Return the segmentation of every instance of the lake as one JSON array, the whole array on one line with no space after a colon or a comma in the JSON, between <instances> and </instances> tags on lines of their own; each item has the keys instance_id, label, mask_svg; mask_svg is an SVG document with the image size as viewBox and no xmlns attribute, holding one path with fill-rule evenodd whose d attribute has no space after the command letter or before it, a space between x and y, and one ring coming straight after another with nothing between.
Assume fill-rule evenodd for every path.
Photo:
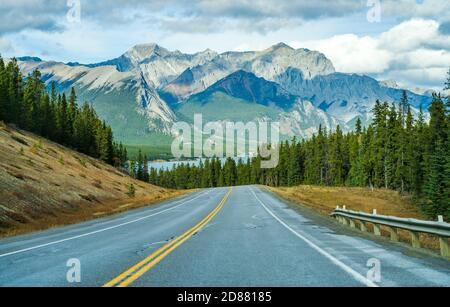
<instances>
[{"instance_id":1,"label":"lake","mask_svg":"<svg viewBox=\"0 0 450 307\"><path fill-rule=\"evenodd\" d=\"M171 161L157 162L151 161L147 164L149 169L153 168L159 171L160 170L169 170L178 165L183 164L187 165L188 164L191 166L198 166L202 160L204 164L206 159L198 159L194 160L176 161ZM244 157L237 157L233 158L236 162L237 163L241 158L245 163L249 159L249 155ZM222 163L223 164L224 164L227 158L222 158L220 159Z\"/></svg>"}]
</instances>

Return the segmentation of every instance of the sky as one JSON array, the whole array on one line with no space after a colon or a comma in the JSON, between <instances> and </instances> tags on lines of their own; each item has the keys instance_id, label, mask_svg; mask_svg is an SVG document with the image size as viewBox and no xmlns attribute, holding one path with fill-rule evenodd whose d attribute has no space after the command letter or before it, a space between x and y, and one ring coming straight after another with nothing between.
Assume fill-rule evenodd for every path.
<instances>
[{"instance_id":1,"label":"sky","mask_svg":"<svg viewBox=\"0 0 450 307\"><path fill-rule=\"evenodd\" d=\"M306 48L324 53L334 64L337 71L370 75L380 80L392 79L402 86L441 89L450 65L450 0L232 0L95 0L0 0L0 54L5 57L36 56L46 60L69 62L94 63L118 57L136 44L147 43L156 43L170 50L194 53L208 48L220 52L229 51L262 50L282 41L295 48Z\"/></svg>"}]
</instances>

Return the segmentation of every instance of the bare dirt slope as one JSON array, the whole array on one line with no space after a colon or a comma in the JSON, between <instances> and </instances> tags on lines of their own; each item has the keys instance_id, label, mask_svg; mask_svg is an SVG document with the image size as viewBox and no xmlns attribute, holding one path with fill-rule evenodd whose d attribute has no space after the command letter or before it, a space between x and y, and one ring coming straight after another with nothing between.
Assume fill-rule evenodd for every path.
<instances>
[{"instance_id":1,"label":"bare dirt slope","mask_svg":"<svg viewBox=\"0 0 450 307\"><path fill-rule=\"evenodd\" d=\"M121 211L179 195L184 192L168 190L135 180L116 169L104 163L27 132L15 129L0 122L0 235L9 235L71 223ZM131 183L136 189L135 197L130 197L127 193Z\"/></svg>"}]
</instances>

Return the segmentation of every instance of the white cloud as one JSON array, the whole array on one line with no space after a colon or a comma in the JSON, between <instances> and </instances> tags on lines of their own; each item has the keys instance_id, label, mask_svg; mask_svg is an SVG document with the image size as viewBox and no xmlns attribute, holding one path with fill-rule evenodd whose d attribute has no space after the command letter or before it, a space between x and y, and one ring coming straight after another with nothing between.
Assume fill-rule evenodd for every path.
<instances>
[{"instance_id":1,"label":"white cloud","mask_svg":"<svg viewBox=\"0 0 450 307\"><path fill-rule=\"evenodd\" d=\"M444 36L439 33L439 23L434 20L416 19L411 19L396 26L386 32L381 34L379 40L380 46L387 49L388 48L393 51L400 52L416 49L424 45L436 48L450 48L450 36Z\"/></svg>"},{"instance_id":2,"label":"white cloud","mask_svg":"<svg viewBox=\"0 0 450 307\"><path fill-rule=\"evenodd\" d=\"M400 81L397 83L401 86L404 86L412 88L416 87L428 89L433 89L441 91L443 87L444 81L448 70L448 66L445 67L418 68L395 70L391 70L386 73L387 74L380 76L385 80L391 79Z\"/></svg>"},{"instance_id":3,"label":"white cloud","mask_svg":"<svg viewBox=\"0 0 450 307\"><path fill-rule=\"evenodd\" d=\"M298 42L291 42L291 45L296 48L305 47L313 50L317 50L325 54L331 60L338 71L349 73L380 73L387 70L392 59L391 53L378 47L378 40L369 36L362 37L352 34L334 36L334 37L317 41L311 41L302 43Z\"/></svg>"},{"instance_id":4,"label":"white cloud","mask_svg":"<svg viewBox=\"0 0 450 307\"><path fill-rule=\"evenodd\" d=\"M432 68L440 68L450 66L450 52L443 50L417 49L399 55L399 56L396 60L396 62L404 64L405 67L414 69L419 68L423 69Z\"/></svg>"},{"instance_id":5,"label":"white cloud","mask_svg":"<svg viewBox=\"0 0 450 307\"><path fill-rule=\"evenodd\" d=\"M237 28L243 31L256 32L277 30L306 20L349 15L366 9L364 1L344 0L335 1L323 0L309 1L273 0L193 0L189 1L167 0L109 0L95 1L81 0L82 18L97 22L105 29L118 25L125 25L137 17L147 21L147 25L156 23L171 33L186 32L186 25L189 31L222 31L224 24ZM7 33L15 33L27 29L38 29L45 31L63 30L63 21L68 10L67 1L41 0L1 0L0 5L0 32ZM271 27L266 26L267 21L271 22Z\"/></svg>"},{"instance_id":6,"label":"white cloud","mask_svg":"<svg viewBox=\"0 0 450 307\"><path fill-rule=\"evenodd\" d=\"M367 0L314 0L276 0L193 0L189 1L169 0L109 0L95 1L81 0L82 19L95 22L105 30L115 26L128 27L129 23L138 19L142 20L142 25L147 27L157 25L160 31L167 31L172 33L201 32L222 31L226 28L233 28L241 31L266 33L277 30L290 28L294 25L299 25L306 21L319 20L336 17L349 17L359 14L365 16L368 10ZM69 8L66 0L1 0L0 5L0 33L17 33L24 30L37 29L47 32L65 31L64 20ZM441 21L450 21L450 0L381 0L381 17L383 22L390 18L399 21L416 17L435 19Z\"/></svg>"},{"instance_id":7,"label":"white cloud","mask_svg":"<svg viewBox=\"0 0 450 307\"><path fill-rule=\"evenodd\" d=\"M337 70L343 72L350 72L373 75L380 78L397 79L400 83L412 86L424 86L437 87L442 84L445 77L445 73L450 65L450 36L442 34L439 30L439 23L433 20L417 19L410 19L376 36L359 36L352 34L334 36L330 38L316 41L298 42L291 43L296 47L304 47L321 51L332 60Z\"/></svg>"}]
</instances>

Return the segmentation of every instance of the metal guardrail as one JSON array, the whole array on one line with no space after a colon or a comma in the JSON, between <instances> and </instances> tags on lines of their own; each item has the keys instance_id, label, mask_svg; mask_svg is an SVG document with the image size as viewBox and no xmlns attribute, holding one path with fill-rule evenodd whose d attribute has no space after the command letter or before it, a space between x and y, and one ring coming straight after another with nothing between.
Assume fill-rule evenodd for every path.
<instances>
[{"instance_id":1,"label":"metal guardrail","mask_svg":"<svg viewBox=\"0 0 450 307\"><path fill-rule=\"evenodd\" d=\"M443 217L440 215L438 221L427 221L409 218L401 218L392 216L378 215L375 209L372 215L364 212L359 212L348 210L344 206L343 208L337 207L330 215L334 217L341 223L345 225L348 225L353 228L357 228L355 222L359 223L360 231L367 232L367 223L373 224L373 231L376 236L381 236L381 226L384 226L390 233L391 241L398 242L398 237L397 230L400 229L409 231L411 235L411 243L413 247L420 248L419 233L424 233L434 235L439 237L441 255L445 257L450 257L449 245L450 231L450 223L443 222Z\"/></svg>"}]
</instances>

